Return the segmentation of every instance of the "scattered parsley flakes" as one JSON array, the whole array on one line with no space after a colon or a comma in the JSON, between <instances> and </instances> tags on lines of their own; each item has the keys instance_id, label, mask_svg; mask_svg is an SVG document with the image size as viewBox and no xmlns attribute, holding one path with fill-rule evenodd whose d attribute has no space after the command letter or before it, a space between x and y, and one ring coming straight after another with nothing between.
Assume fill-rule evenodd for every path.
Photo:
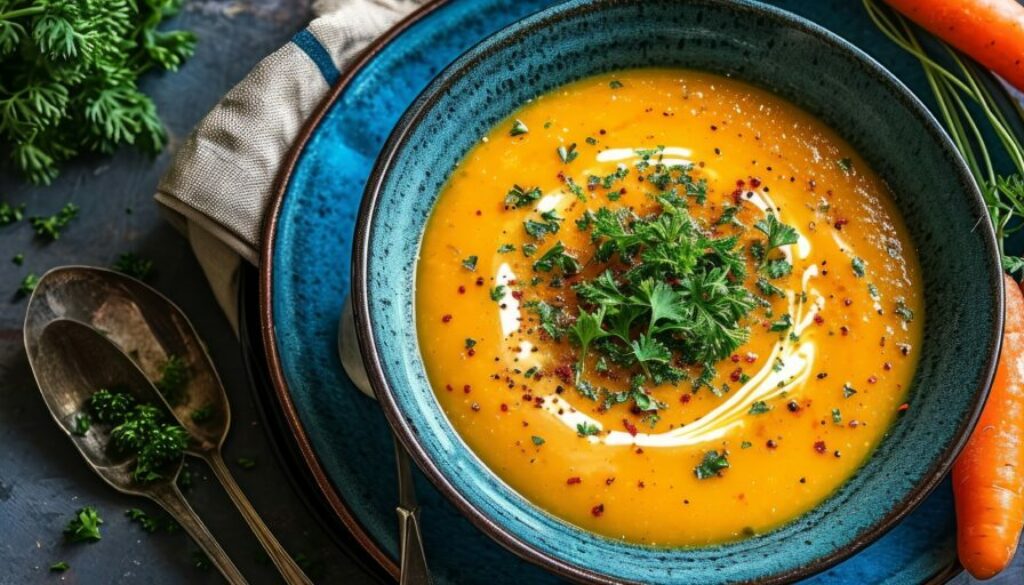
<instances>
[{"instance_id":1,"label":"scattered parsley flakes","mask_svg":"<svg viewBox=\"0 0 1024 585\"><path fill-rule=\"evenodd\" d=\"M11 259L12 263L17 266L22 266L24 262L24 258L25 258L23 253L19 253L14 255Z\"/></svg>"},{"instance_id":2,"label":"scattered parsley flakes","mask_svg":"<svg viewBox=\"0 0 1024 585\"><path fill-rule=\"evenodd\" d=\"M537 252L538 246L532 243L528 243L522 245L521 249L524 256L528 258L533 256Z\"/></svg>"},{"instance_id":3,"label":"scattered parsley flakes","mask_svg":"<svg viewBox=\"0 0 1024 585\"><path fill-rule=\"evenodd\" d=\"M471 272L475 272L477 268L478 260L478 256L472 255L462 260L462 266Z\"/></svg>"},{"instance_id":4,"label":"scattered parsley flakes","mask_svg":"<svg viewBox=\"0 0 1024 585\"><path fill-rule=\"evenodd\" d=\"M515 184L507 193L504 200L505 206L510 208L517 209L528 206L542 197L542 191L538 186L527 190Z\"/></svg>"},{"instance_id":5,"label":"scattered parsley flakes","mask_svg":"<svg viewBox=\"0 0 1024 585\"><path fill-rule=\"evenodd\" d=\"M180 357L172 354L160 367L161 378L154 383L156 387L168 402L173 405L178 403L184 398L183 394L188 385L190 379L188 366L184 360Z\"/></svg>"},{"instance_id":6,"label":"scattered parsley flakes","mask_svg":"<svg viewBox=\"0 0 1024 585\"><path fill-rule=\"evenodd\" d=\"M0 228L21 221L24 215L25 204L13 206L7 202L2 202L0 205Z\"/></svg>"},{"instance_id":7,"label":"scattered parsley flakes","mask_svg":"<svg viewBox=\"0 0 1024 585\"><path fill-rule=\"evenodd\" d=\"M465 349L470 349L474 347L477 343L476 339L470 338L466 338L465 341Z\"/></svg>"},{"instance_id":8,"label":"scattered parsley flakes","mask_svg":"<svg viewBox=\"0 0 1024 585\"><path fill-rule=\"evenodd\" d=\"M838 408L833 408L831 412L833 423L838 424L842 424L843 419L842 418L841 410Z\"/></svg>"},{"instance_id":9,"label":"scattered parsley flakes","mask_svg":"<svg viewBox=\"0 0 1024 585\"><path fill-rule=\"evenodd\" d=\"M702 480L719 476L723 470L730 468L726 452L719 453L716 449L706 453L700 464L695 467L694 472L697 479Z\"/></svg>"},{"instance_id":10,"label":"scattered parsley flakes","mask_svg":"<svg viewBox=\"0 0 1024 585\"><path fill-rule=\"evenodd\" d=\"M100 526L103 522L96 509L90 506L85 506L77 511L74 518L72 519L64 530L64 534L67 541L72 543L85 542L95 542L101 540Z\"/></svg>"},{"instance_id":11,"label":"scattered parsley flakes","mask_svg":"<svg viewBox=\"0 0 1024 585\"><path fill-rule=\"evenodd\" d=\"M897 300L894 312L906 323L912 322L914 318L914 313L906 304L904 299L902 298Z\"/></svg>"},{"instance_id":12,"label":"scattered parsley flakes","mask_svg":"<svg viewBox=\"0 0 1024 585\"><path fill-rule=\"evenodd\" d=\"M180 463L189 441L188 433L179 425L166 421L167 417L162 411L152 405L136 403L135 399L126 393L99 390L89 398L89 408L98 421L114 426L110 433L112 446L119 454L135 456L134 479L142 483L150 482L162 478L164 469L175 462Z\"/></svg>"},{"instance_id":13,"label":"scattered parsley flakes","mask_svg":"<svg viewBox=\"0 0 1024 585\"><path fill-rule=\"evenodd\" d=\"M250 470L256 467L257 463L255 459L244 457L239 457L236 461L239 466L240 467L245 470Z\"/></svg>"},{"instance_id":14,"label":"scattered parsley flakes","mask_svg":"<svg viewBox=\"0 0 1024 585\"><path fill-rule=\"evenodd\" d=\"M556 151L560 159L564 164L568 164L572 162L577 158L579 154L576 149L577 147L576 143L572 143L567 147L561 144L556 150Z\"/></svg>"},{"instance_id":15,"label":"scattered parsley flakes","mask_svg":"<svg viewBox=\"0 0 1024 585\"><path fill-rule=\"evenodd\" d=\"M91 419L89 415L84 413L75 416L72 433L77 436L83 436L88 432L91 427Z\"/></svg>"},{"instance_id":16,"label":"scattered parsley flakes","mask_svg":"<svg viewBox=\"0 0 1024 585\"><path fill-rule=\"evenodd\" d=\"M851 158L847 157L836 160L836 165L846 174L850 174L853 170L853 162Z\"/></svg>"},{"instance_id":17,"label":"scattered parsley flakes","mask_svg":"<svg viewBox=\"0 0 1024 585\"><path fill-rule=\"evenodd\" d=\"M502 245L498 248L497 253L501 254L513 252L516 250L516 246L513 244L507 243Z\"/></svg>"},{"instance_id":18,"label":"scattered parsley flakes","mask_svg":"<svg viewBox=\"0 0 1024 585\"><path fill-rule=\"evenodd\" d=\"M578 435L582 437L586 437L596 435L600 433L600 429L595 425L588 422L585 422L577 424L576 428Z\"/></svg>"},{"instance_id":19,"label":"scattered parsley flakes","mask_svg":"<svg viewBox=\"0 0 1024 585\"><path fill-rule=\"evenodd\" d=\"M788 261L782 258L769 260L763 264L762 270L768 278L773 280L787 277L792 273L793 267Z\"/></svg>"},{"instance_id":20,"label":"scattered parsley flakes","mask_svg":"<svg viewBox=\"0 0 1024 585\"><path fill-rule=\"evenodd\" d=\"M624 86L622 82L616 79L609 82L609 87L614 90L615 89L621 89L619 88L625 87Z\"/></svg>"},{"instance_id":21,"label":"scattered parsley flakes","mask_svg":"<svg viewBox=\"0 0 1024 585\"><path fill-rule=\"evenodd\" d=\"M771 409L765 401L757 401L753 403L748 411L748 414L753 415L757 415L766 413L770 411Z\"/></svg>"},{"instance_id":22,"label":"scattered parsley flakes","mask_svg":"<svg viewBox=\"0 0 1024 585\"><path fill-rule=\"evenodd\" d=\"M212 417L214 413L214 408L210 405L206 405L192 411L190 418L195 424L202 424L209 421Z\"/></svg>"},{"instance_id":23,"label":"scattered parsley flakes","mask_svg":"<svg viewBox=\"0 0 1024 585\"><path fill-rule=\"evenodd\" d=\"M781 317L770 325L770 332L784 332L789 330L793 326L791 314L785 312Z\"/></svg>"},{"instance_id":24,"label":"scattered parsley flakes","mask_svg":"<svg viewBox=\"0 0 1024 585\"><path fill-rule=\"evenodd\" d=\"M533 264L534 271L543 272L551 272L557 267L564 275L572 275L578 273L582 267L574 256L566 252L563 242L559 241Z\"/></svg>"},{"instance_id":25,"label":"scattered parsley flakes","mask_svg":"<svg viewBox=\"0 0 1024 585\"><path fill-rule=\"evenodd\" d=\"M137 279L141 281L148 281L153 273L154 265L151 260L145 259L132 252L128 252L120 255L117 260L113 265L113 269L123 274Z\"/></svg>"},{"instance_id":26,"label":"scattered parsley flakes","mask_svg":"<svg viewBox=\"0 0 1024 585\"><path fill-rule=\"evenodd\" d=\"M843 396L848 399L857 393L856 389L852 385L848 383L844 383L843 388Z\"/></svg>"},{"instance_id":27,"label":"scattered parsley flakes","mask_svg":"<svg viewBox=\"0 0 1024 585\"><path fill-rule=\"evenodd\" d=\"M541 239L546 235L559 233L560 224L564 219L557 216L555 210L549 210L540 214L541 221L531 220L524 221L524 230L531 236L537 239Z\"/></svg>"},{"instance_id":28,"label":"scattered parsley flakes","mask_svg":"<svg viewBox=\"0 0 1024 585\"><path fill-rule=\"evenodd\" d=\"M860 278L864 277L866 273L864 260L858 257L854 257L851 261L851 266L856 277Z\"/></svg>"},{"instance_id":29,"label":"scattered parsley flakes","mask_svg":"<svg viewBox=\"0 0 1024 585\"><path fill-rule=\"evenodd\" d=\"M529 131L528 127L519 119L515 119L509 133L510 136L514 137L523 135L528 133Z\"/></svg>"},{"instance_id":30,"label":"scattered parsley flakes","mask_svg":"<svg viewBox=\"0 0 1024 585\"><path fill-rule=\"evenodd\" d=\"M769 253L778 248L783 246L795 244L799 241L799 236L794 228L785 224L781 223L773 213L768 213L764 219L757 221L754 225L755 229L759 230L767 236L767 244L766 253Z\"/></svg>"},{"instance_id":31,"label":"scattered parsley flakes","mask_svg":"<svg viewBox=\"0 0 1024 585\"><path fill-rule=\"evenodd\" d=\"M23 279L18 290L18 295L25 296L31 295L38 285L41 279L34 273L28 273Z\"/></svg>"},{"instance_id":32,"label":"scattered parsley flakes","mask_svg":"<svg viewBox=\"0 0 1024 585\"><path fill-rule=\"evenodd\" d=\"M534 435L531 438L532 443L536 446L540 446L546 443L545 439L539 436Z\"/></svg>"},{"instance_id":33,"label":"scattered parsley flakes","mask_svg":"<svg viewBox=\"0 0 1024 585\"><path fill-rule=\"evenodd\" d=\"M748 441L742 441L741 444L741 449L747 449L752 447L752 443Z\"/></svg>"},{"instance_id":34,"label":"scattered parsley flakes","mask_svg":"<svg viewBox=\"0 0 1024 585\"><path fill-rule=\"evenodd\" d=\"M64 572L70 569L70 565L67 562L61 561L50 565L49 570L51 572L55 572L59 573Z\"/></svg>"},{"instance_id":35,"label":"scattered parsley flakes","mask_svg":"<svg viewBox=\"0 0 1024 585\"><path fill-rule=\"evenodd\" d=\"M33 217L29 220L32 227L37 235L50 241L55 241L59 239L62 232L68 225L78 214L79 209L74 203L67 203L54 215L47 217Z\"/></svg>"},{"instance_id":36,"label":"scattered parsley flakes","mask_svg":"<svg viewBox=\"0 0 1024 585\"><path fill-rule=\"evenodd\" d=\"M504 298L506 289L505 285L499 285L490 290L490 296L491 300L496 302L500 301Z\"/></svg>"}]
</instances>

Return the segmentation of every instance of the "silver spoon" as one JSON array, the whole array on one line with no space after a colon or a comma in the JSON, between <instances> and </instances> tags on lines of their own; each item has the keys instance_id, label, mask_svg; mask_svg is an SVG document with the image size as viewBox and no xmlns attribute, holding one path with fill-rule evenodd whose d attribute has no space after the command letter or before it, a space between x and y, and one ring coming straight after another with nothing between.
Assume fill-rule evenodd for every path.
<instances>
[{"instance_id":1,"label":"silver spoon","mask_svg":"<svg viewBox=\"0 0 1024 585\"><path fill-rule=\"evenodd\" d=\"M419 524L419 509L409 455L397 437L393 435L399 487L399 504L396 508L399 522L400 585L430 585L433 581L428 567ZM371 398L376 399L374 391L371 385L359 350L351 302L351 297L346 297L340 321L337 341L339 356L344 370L358 390Z\"/></svg>"},{"instance_id":2,"label":"silver spoon","mask_svg":"<svg viewBox=\"0 0 1024 585\"><path fill-rule=\"evenodd\" d=\"M149 286L122 274L101 268L68 266L52 270L42 277L30 300L25 326L26 341L38 334L42 323L55 318L68 318L87 324L102 332L134 361L150 381L156 383L162 378L164 365L173 357L182 360L188 375L186 384L169 402L175 418L191 434L192 440L188 453L206 461L288 585L306 585L312 583L267 527L233 478L223 458L221 449L230 427L231 418L227 397L218 375L197 333L183 312L172 302Z\"/></svg>"},{"instance_id":3,"label":"silver spoon","mask_svg":"<svg viewBox=\"0 0 1024 585\"><path fill-rule=\"evenodd\" d=\"M115 389L132 394L139 403L150 404L161 410L171 420L170 410L146 377L128 358L98 332L83 324L67 320L55 320L45 326L29 352L29 361L43 397L56 422L70 438L94 471L110 485L123 493L146 497L158 503L182 526L232 585L245 585L245 579L184 498L175 483L182 466L182 458L172 465L173 471L152 482L140 483L133 477L134 457L118 455L109 448L111 444L110 429L102 425L93 425L82 436L74 432L77 417L82 416L90 397L100 389Z\"/></svg>"}]
</instances>

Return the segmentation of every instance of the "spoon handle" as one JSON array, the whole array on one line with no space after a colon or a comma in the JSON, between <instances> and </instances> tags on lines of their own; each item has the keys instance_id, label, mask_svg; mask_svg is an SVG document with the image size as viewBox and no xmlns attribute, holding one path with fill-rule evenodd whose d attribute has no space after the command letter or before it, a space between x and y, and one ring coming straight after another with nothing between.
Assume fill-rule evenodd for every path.
<instances>
[{"instance_id":1,"label":"spoon handle","mask_svg":"<svg viewBox=\"0 0 1024 585\"><path fill-rule=\"evenodd\" d=\"M151 498L160 505L180 524L220 571L230 585L247 585L247 581L191 507L174 484L170 483L156 488L150 494Z\"/></svg>"},{"instance_id":2,"label":"spoon handle","mask_svg":"<svg viewBox=\"0 0 1024 585\"><path fill-rule=\"evenodd\" d=\"M235 481L223 459L219 453L203 453L204 458L238 510L241 514L288 585L313 585L310 580L268 528Z\"/></svg>"}]
</instances>

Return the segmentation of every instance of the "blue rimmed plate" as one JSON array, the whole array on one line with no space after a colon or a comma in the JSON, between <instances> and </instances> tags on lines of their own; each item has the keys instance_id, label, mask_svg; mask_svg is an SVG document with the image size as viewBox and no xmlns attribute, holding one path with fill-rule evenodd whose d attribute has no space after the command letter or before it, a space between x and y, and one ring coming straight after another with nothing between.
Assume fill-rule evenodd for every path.
<instances>
[{"instance_id":1,"label":"blue rimmed plate","mask_svg":"<svg viewBox=\"0 0 1024 585\"><path fill-rule=\"evenodd\" d=\"M343 79L316 119L311 123L281 183L282 190L267 226L261 284L264 334L272 378L289 427L321 492L335 514L378 561L393 572L397 546L394 476L388 426L376 403L359 394L342 372L335 352L336 322L349 287L352 228L364 184L376 156L398 118L433 76L464 50L495 30L552 3L548 0L455 0L432 4L388 35ZM943 580L956 572L951 499L946 485L892 532L857 556L814 578L819 583L917 583ZM427 481L420 481L424 536L432 568L440 582L554 582L555 578L510 555L470 525ZM825 26L868 51L929 102L929 94L918 64L890 44L876 31L857 2L789 1L772 2Z\"/></svg>"}]
</instances>

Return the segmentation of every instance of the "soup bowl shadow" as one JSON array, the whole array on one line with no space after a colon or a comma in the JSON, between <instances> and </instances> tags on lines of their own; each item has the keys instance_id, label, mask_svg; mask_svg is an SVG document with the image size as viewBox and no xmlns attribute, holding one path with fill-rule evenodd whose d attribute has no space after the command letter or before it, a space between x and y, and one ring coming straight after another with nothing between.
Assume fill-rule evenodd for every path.
<instances>
[{"instance_id":1,"label":"soup bowl shadow","mask_svg":"<svg viewBox=\"0 0 1024 585\"><path fill-rule=\"evenodd\" d=\"M816 573L855 553L886 532L928 495L948 470L975 423L993 377L1002 329L1003 293L998 250L979 191L953 145L927 110L897 79L859 50L820 27L783 11L743 0L572 0L536 14L492 36L466 53L440 74L403 116L384 148L369 181L358 220L353 262L353 294L357 336L371 383L394 430L426 475L481 530L516 554L565 577L584 583L786 583ZM487 468L459 437L433 395L418 348L415 308L416 267L422 235L433 206L452 169L490 128L529 100L569 82L609 71L650 66L690 68L725 75L768 89L817 116L852 144L891 188L922 264L925 311L924 340L907 410L861 470L822 504L778 530L737 542L698 548L652 548L601 537L559 520L524 499Z\"/></svg>"}]
</instances>

